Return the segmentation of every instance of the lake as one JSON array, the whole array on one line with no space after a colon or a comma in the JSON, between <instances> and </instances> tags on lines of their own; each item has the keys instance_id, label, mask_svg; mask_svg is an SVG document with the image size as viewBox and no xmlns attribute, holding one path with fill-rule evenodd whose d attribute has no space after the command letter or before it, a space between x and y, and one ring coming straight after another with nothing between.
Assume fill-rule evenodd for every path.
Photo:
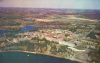
<instances>
[{"instance_id":1,"label":"lake","mask_svg":"<svg viewBox=\"0 0 100 63\"><path fill-rule=\"evenodd\" d=\"M4 30L0 30L0 35L4 34L6 32Z\"/></svg>"},{"instance_id":2,"label":"lake","mask_svg":"<svg viewBox=\"0 0 100 63\"><path fill-rule=\"evenodd\" d=\"M38 30L38 28L33 26L23 26L25 27L21 27L21 31L28 32L28 31L37 30ZM20 31L20 30L15 31L5 30L0 30L0 35L3 35L1 34L12 32L10 33L18 34Z\"/></svg>"},{"instance_id":3,"label":"lake","mask_svg":"<svg viewBox=\"0 0 100 63\"><path fill-rule=\"evenodd\" d=\"M50 56L38 54L27 53L21 52L4 52L0 53L0 63L79 63L79 62L68 60L63 58L59 58Z\"/></svg>"},{"instance_id":4,"label":"lake","mask_svg":"<svg viewBox=\"0 0 100 63\"><path fill-rule=\"evenodd\" d=\"M38 28L33 26L25 26L20 29L25 32L26 32L34 30L38 30Z\"/></svg>"},{"instance_id":5,"label":"lake","mask_svg":"<svg viewBox=\"0 0 100 63\"><path fill-rule=\"evenodd\" d=\"M6 33L10 33L9 32L14 34L18 34L20 32L18 30L14 31L8 30L0 30L0 35L2 35Z\"/></svg>"}]
</instances>

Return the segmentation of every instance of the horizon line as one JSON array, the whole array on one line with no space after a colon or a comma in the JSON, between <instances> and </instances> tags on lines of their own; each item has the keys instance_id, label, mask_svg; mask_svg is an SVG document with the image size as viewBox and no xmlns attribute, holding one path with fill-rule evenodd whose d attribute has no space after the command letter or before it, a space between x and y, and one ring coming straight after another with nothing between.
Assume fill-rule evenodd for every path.
<instances>
[{"instance_id":1,"label":"horizon line","mask_svg":"<svg viewBox=\"0 0 100 63\"><path fill-rule=\"evenodd\" d=\"M51 8L47 7L49 8L44 7L44 9L71 9L84 10L100 10L100 9L94 9L90 8L92 9L88 9L76 8ZM43 9L43 7L0 7L1 8L39 8Z\"/></svg>"}]
</instances>

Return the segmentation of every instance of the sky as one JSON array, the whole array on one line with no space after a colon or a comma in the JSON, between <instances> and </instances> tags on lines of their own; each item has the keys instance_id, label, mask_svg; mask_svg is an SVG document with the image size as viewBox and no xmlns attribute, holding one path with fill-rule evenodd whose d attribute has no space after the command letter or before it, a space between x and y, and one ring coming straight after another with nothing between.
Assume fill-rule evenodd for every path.
<instances>
[{"instance_id":1,"label":"sky","mask_svg":"<svg viewBox=\"0 0 100 63\"><path fill-rule=\"evenodd\" d=\"M100 9L100 0L0 0L0 7L20 7L33 8L62 8L75 9Z\"/></svg>"}]
</instances>

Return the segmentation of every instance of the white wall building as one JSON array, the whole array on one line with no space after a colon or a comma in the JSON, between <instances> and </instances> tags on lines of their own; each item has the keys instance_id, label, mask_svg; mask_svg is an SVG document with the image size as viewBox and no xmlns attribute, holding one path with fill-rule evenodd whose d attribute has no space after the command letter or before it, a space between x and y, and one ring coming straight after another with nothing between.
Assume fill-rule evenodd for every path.
<instances>
[{"instance_id":1,"label":"white wall building","mask_svg":"<svg viewBox=\"0 0 100 63\"><path fill-rule=\"evenodd\" d=\"M64 41L59 41L58 40L59 44L69 45L67 46L73 47L76 45L73 43L68 42Z\"/></svg>"}]
</instances>

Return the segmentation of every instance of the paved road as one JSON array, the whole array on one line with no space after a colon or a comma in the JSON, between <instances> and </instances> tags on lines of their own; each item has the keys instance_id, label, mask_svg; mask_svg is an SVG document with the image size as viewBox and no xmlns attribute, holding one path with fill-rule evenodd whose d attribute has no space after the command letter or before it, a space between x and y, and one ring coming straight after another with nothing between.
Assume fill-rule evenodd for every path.
<instances>
[{"instance_id":1,"label":"paved road","mask_svg":"<svg viewBox=\"0 0 100 63\"><path fill-rule=\"evenodd\" d=\"M75 41L83 39L84 37L88 37L86 36L91 33L91 32L95 30L96 27L92 28L92 30L89 30L91 31L87 33L79 36L79 37L69 41L67 42L73 43Z\"/></svg>"}]
</instances>

